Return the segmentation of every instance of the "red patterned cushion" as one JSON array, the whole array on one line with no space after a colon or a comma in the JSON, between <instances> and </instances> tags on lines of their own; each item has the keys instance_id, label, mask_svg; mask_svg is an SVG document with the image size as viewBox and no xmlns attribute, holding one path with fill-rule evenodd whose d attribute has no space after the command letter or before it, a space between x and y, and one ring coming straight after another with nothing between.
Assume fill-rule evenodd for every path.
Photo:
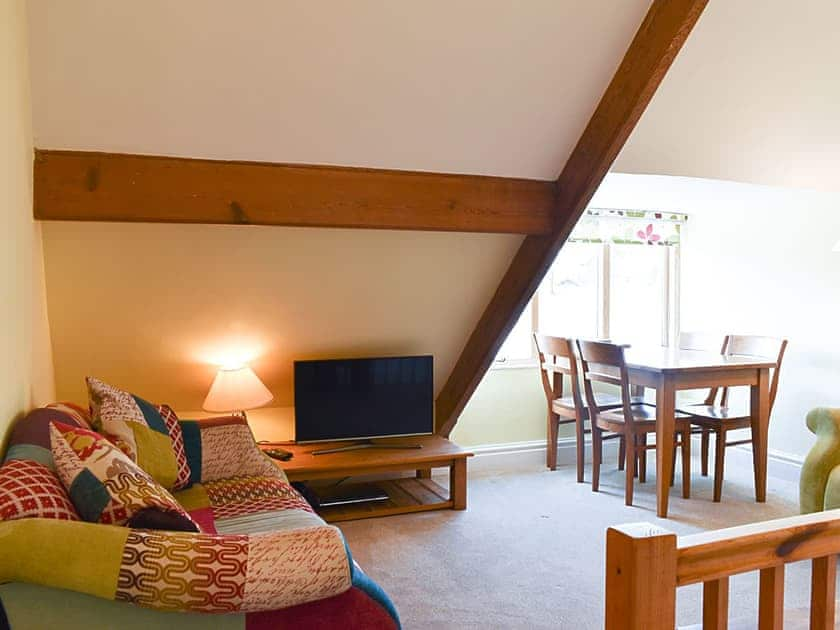
<instances>
[{"instance_id":1,"label":"red patterned cushion","mask_svg":"<svg viewBox=\"0 0 840 630\"><path fill-rule=\"evenodd\" d=\"M86 521L120 525L125 524L137 528L164 529L199 532L198 526L171 495L126 455L104 437L92 431L55 422L51 426L52 452L58 474L81 518Z\"/></svg>"},{"instance_id":2,"label":"red patterned cushion","mask_svg":"<svg viewBox=\"0 0 840 630\"><path fill-rule=\"evenodd\" d=\"M0 467L0 520L11 520L29 517L51 518L67 520L80 520L64 488L55 474L47 466L30 460L10 460Z\"/></svg>"}]
</instances>

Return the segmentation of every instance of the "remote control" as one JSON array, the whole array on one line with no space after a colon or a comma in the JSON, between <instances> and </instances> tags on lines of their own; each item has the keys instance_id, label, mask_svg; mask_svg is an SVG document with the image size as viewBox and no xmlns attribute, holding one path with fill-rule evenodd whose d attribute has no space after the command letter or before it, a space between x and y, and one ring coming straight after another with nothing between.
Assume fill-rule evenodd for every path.
<instances>
[{"instance_id":1,"label":"remote control","mask_svg":"<svg viewBox=\"0 0 840 630\"><path fill-rule=\"evenodd\" d=\"M288 461L293 457L293 453L280 448L271 448L264 451L269 457L283 461Z\"/></svg>"}]
</instances>

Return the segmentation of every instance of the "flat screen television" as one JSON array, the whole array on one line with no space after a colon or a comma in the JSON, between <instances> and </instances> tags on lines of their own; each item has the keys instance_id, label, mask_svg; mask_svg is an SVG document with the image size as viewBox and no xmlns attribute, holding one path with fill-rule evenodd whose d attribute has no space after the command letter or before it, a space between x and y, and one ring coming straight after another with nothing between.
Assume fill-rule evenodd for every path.
<instances>
[{"instance_id":1,"label":"flat screen television","mask_svg":"<svg viewBox=\"0 0 840 630\"><path fill-rule=\"evenodd\" d=\"M339 440L361 440L380 437L407 436L430 434L434 432L433 401L433 356L423 356L295 361L294 366L295 413L296 441L300 443Z\"/></svg>"}]
</instances>

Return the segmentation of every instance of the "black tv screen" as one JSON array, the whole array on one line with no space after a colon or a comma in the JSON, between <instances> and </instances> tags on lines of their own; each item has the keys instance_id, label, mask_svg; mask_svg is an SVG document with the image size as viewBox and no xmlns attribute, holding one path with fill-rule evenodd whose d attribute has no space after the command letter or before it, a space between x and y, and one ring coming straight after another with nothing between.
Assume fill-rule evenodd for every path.
<instances>
[{"instance_id":1,"label":"black tv screen","mask_svg":"<svg viewBox=\"0 0 840 630\"><path fill-rule=\"evenodd\" d=\"M298 361L294 363L295 415L296 442L306 442L429 434L433 432L433 356L408 356L401 357Z\"/></svg>"}]
</instances>

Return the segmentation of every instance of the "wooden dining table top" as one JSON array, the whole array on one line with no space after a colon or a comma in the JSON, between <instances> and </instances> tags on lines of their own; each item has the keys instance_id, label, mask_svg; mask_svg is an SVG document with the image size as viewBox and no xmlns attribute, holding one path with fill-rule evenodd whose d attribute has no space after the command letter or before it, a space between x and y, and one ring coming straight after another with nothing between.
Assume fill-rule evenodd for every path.
<instances>
[{"instance_id":1,"label":"wooden dining table top","mask_svg":"<svg viewBox=\"0 0 840 630\"><path fill-rule=\"evenodd\" d=\"M686 350L673 347L641 346L629 346L625 351L625 359L627 367L632 370L642 370L660 373L667 372L687 372L714 369L741 368L770 368L775 367L775 360L771 358L751 356L727 355L711 352L692 350Z\"/></svg>"},{"instance_id":2,"label":"wooden dining table top","mask_svg":"<svg viewBox=\"0 0 840 630\"><path fill-rule=\"evenodd\" d=\"M733 355L726 355L714 352L687 350L669 346L639 345L621 344L625 349L625 359L627 367L632 370L640 370L659 373L670 372L686 372L716 369L752 368L754 369L775 367L775 359L764 357ZM549 371L560 371L555 364L543 363L541 367Z\"/></svg>"}]
</instances>

